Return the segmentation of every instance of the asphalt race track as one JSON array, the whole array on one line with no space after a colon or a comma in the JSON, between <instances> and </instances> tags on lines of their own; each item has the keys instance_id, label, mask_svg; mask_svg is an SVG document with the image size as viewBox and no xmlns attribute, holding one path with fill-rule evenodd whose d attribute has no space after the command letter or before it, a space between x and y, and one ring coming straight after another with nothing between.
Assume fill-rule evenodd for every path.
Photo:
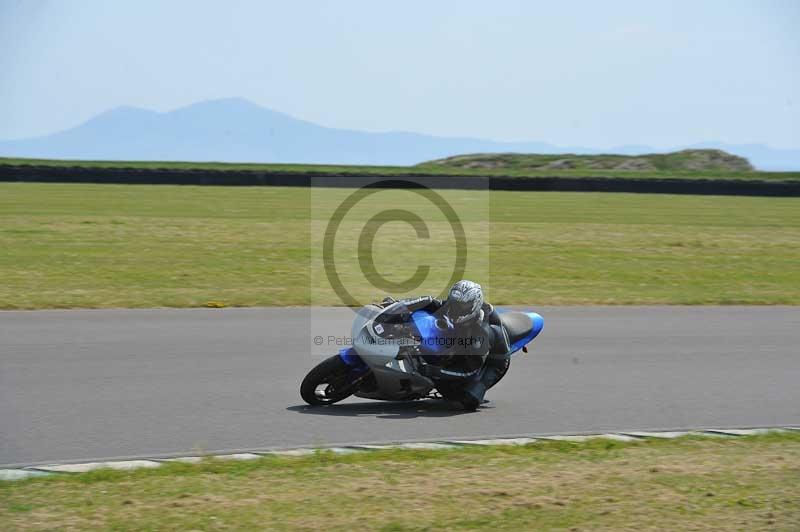
<instances>
[{"instance_id":1,"label":"asphalt race track","mask_svg":"<svg viewBox=\"0 0 800 532\"><path fill-rule=\"evenodd\" d=\"M302 377L320 358L311 354L314 335L347 334L352 313L346 309L275 309L103 310L0 312L0 465L25 465L98 459L299 446L536 434L661 429L800 425L800 314L798 307L619 307L551 308L536 308L545 318L545 328L528 355L516 356L508 376L488 396L491 402L475 413L461 413L443 402L385 403L355 399L329 408L305 408L297 390Z\"/></svg>"}]
</instances>

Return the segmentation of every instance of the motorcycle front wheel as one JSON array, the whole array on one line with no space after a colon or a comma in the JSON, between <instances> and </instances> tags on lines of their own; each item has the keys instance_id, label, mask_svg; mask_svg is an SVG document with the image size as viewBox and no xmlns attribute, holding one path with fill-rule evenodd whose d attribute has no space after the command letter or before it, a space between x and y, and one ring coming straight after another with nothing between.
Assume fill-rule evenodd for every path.
<instances>
[{"instance_id":1,"label":"motorcycle front wheel","mask_svg":"<svg viewBox=\"0 0 800 532\"><path fill-rule=\"evenodd\" d=\"M326 359L313 368L302 381L300 391L303 400L312 406L329 405L340 401L352 395L356 390L359 377L352 375L352 371L337 354Z\"/></svg>"}]
</instances>

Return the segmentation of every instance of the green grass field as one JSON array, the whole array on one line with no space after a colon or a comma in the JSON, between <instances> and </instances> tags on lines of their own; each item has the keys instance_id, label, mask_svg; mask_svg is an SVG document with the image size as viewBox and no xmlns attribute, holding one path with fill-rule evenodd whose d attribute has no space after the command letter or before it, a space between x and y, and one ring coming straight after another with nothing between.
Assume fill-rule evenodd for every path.
<instances>
[{"instance_id":1,"label":"green grass field","mask_svg":"<svg viewBox=\"0 0 800 532\"><path fill-rule=\"evenodd\" d=\"M95 307L193 307L215 302L233 306L335 304L340 302L330 290L310 296L310 286L319 286L319 277L310 275L311 214L322 216L311 204L309 189L261 187L251 188L0 183L0 309ZM800 199L626 194L445 191L442 195L458 209L485 204L485 211L467 224L486 228L485 212L490 214L488 249L472 250L490 260L488 276L476 274L493 303L506 304L800 304ZM358 263L352 260L343 266L342 274L359 298L371 299L383 295L364 283L358 283ZM430 261L435 272L452 272L452 255L429 249L416 258ZM399 263L396 248L376 246L379 272ZM350 191L336 188L321 192L326 207L338 205ZM404 191L388 191L378 203L383 207L402 205ZM385 225L389 238L414 237L409 227ZM398 265L399 279L408 273Z\"/></svg>"},{"instance_id":2,"label":"green grass field","mask_svg":"<svg viewBox=\"0 0 800 532\"><path fill-rule=\"evenodd\" d=\"M176 464L132 472L101 470L85 474L0 483L0 530L382 530L386 531L491 529L496 530L800 530L800 432L731 439L712 438L630 442L599 440L578 444L562 442L536 443L520 447L465 448L435 451L380 451L342 456L324 453L305 458L269 457L247 462L210 460L198 465Z\"/></svg>"},{"instance_id":3,"label":"green grass field","mask_svg":"<svg viewBox=\"0 0 800 532\"><path fill-rule=\"evenodd\" d=\"M443 164L424 163L416 166L386 166L240 163L152 161L92 161L4 158L0 157L0 165L72 166L102 168L182 169L227 170L245 170L269 173L308 175L342 174L376 176L407 175L429 176L446 175L461 175L527 177L563 176L568 177L598 177L705 179L784 181L800 181L800 172L762 172L719 170L683 170L670 168L645 171L577 168L573 169L534 169L522 167L494 168L459 168ZM543 156L537 156L545 162L564 156Z\"/></svg>"}]
</instances>

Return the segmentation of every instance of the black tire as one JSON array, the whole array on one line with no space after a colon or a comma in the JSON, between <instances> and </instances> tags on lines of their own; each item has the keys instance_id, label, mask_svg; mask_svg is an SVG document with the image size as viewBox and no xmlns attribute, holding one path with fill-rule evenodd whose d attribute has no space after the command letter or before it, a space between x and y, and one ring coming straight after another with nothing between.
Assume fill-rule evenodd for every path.
<instances>
[{"instance_id":1,"label":"black tire","mask_svg":"<svg viewBox=\"0 0 800 532\"><path fill-rule=\"evenodd\" d=\"M306 376L301 383L300 393L304 401L313 406L334 404L350 396L357 388L357 382L358 378L353 376L350 369L337 354L326 359L313 368ZM324 386L323 390L319 389Z\"/></svg>"}]
</instances>

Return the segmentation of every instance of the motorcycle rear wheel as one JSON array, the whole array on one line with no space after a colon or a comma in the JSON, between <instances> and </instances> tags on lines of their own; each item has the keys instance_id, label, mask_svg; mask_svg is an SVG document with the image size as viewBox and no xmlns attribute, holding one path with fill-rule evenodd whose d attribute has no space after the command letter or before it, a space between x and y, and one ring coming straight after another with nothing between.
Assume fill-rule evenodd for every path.
<instances>
[{"instance_id":1,"label":"motorcycle rear wheel","mask_svg":"<svg viewBox=\"0 0 800 532\"><path fill-rule=\"evenodd\" d=\"M313 368L302 381L300 390L301 396L306 403L313 406L329 405L340 401L352 395L357 389L357 378L351 374L351 370L337 354L326 359Z\"/></svg>"}]
</instances>

